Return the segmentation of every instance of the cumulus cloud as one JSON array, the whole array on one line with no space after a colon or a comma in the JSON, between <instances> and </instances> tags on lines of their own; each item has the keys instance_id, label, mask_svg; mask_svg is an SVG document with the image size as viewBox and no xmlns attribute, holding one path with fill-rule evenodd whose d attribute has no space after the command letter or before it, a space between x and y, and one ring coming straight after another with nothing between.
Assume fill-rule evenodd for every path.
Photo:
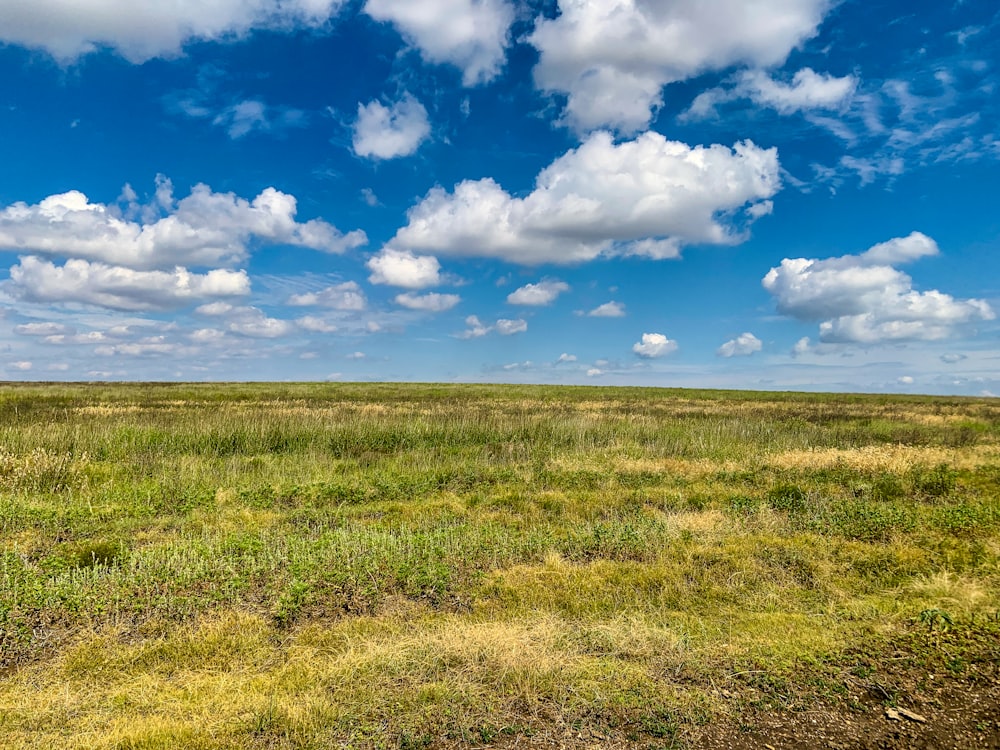
<instances>
[{"instance_id":1,"label":"cumulus cloud","mask_svg":"<svg viewBox=\"0 0 1000 750\"><path fill-rule=\"evenodd\" d=\"M354 125L353 150L359 156L377 159L389 159L412 155L431 132L426 108L407 92L401 99L388 107L375 100L366 105L359 104L357 120Z\"/></svg>"},{"instance_id":2,"label":"cumulus cloud","mask_svg":"<svg viewBox=\"0 0 1000 750\"><path fill-rule=\"evenodd\" d=\"M288 335L295 330L295 325L290 321L272 318L259 309L254 307L235 308L233 317L228 324L228 330L246 337L272 339Z\"/></svg>"},{"instance_id":3,"label":"cumulus cloud","mask_svg":"<svg viewBox=\"0 0 1000 750\"><path fill-rule=\"evenodd\" d=\"M461 300L460 296L452 294L446 294L432 293L420 295L408 292L395 296L396 303L404 307L415 310L434 312L440 312L448 310L456 306Z\"/></svg>"},{"instance_id":4,"label":"cumulus cloud","mask_svg":"<svg viewBox=\"0 0 1000 750\"><path fill-rule=\"evenodd\" d=\"M771 108L784 115L813 110L839 110L848 105L857 90L858 79L851 75L840 77L815 72L810 68L804 68L795 73L790 83L776 80L761 70L745 71L737 77L736 85L729 89L719 88L710 89L698 95L688 110L680 118L686 120L717 116L716 107L720 104L738 99L749 99L759 106Z\"/></svg>"},{"instance_id":5,"label":"cumulus cloud","mask_svg":"<svg viewBox=\"0 0 1000 750\"><path fill-rule=\"evenodd\" d=\"M123 356L142 357L173 354L177 352L179 348L176 344L168 342L164 336L153 336L139 341L99 346L94 348L94 353L100 356Z\"/></svg>"},{"instance_id":6,"label":"cumulus cloud","mask_svg":"<svg viewBox=\"0 0 1000 750\"><path fill-rule=\"evenodd\" d=\"M557 360L557 363L570 363L578 361L576 356L568 353L562 353Z\"/></svg>"},{"instance_id":7,"label":"cumulus cloud","mask_svg":"<svg viewBox=\"0 0 1000 750\"><path fill-rule=\"evenodd\" d=\"M65 325L53 322L33 322L15 326L14 331L20 335L31 336L46 336L66 334L73 330Z\"/></svg>"},{"instance_id":8,"label":"cumulus cloud","mask_svg":"<svg viewBox=\"0 0 1000 750\"><path fill-rule=\"evenodd\" d=\"M944 339L953 334L959 326L976 321L994 319L995 314L987 302L977 299L960 300L936 290L914 291L911 277L892 265L938 254L938 247L932 239L917 231L908 236L881 243L858 255L848 255L823 260L800 258L784 259L780 266L772 268L762 281L763 286L775 299L778 312L803 321L820 321L820 341L824 343L849 343L874 344L891 341Z\"/></svg>"},{"instance_id":9,"label":"cumulus cloud","mask_svg":"<svg viewBox=\"0 0 1000 750\"><path fill-rule=\"evenodd\" d=\"M179 55L185 42L197 39L226 39L245 34L253 29L284 29L303 26L318 27L327 22L342 5L343 0L185 0L162 2L158 0L32 0L28 2L0 3L0 41L44 50L62 62L67 62L104 47L110 47L133 63L140 63L154 57Z\"/></svg>"},{"instance_id":10,"label":"cumulus cloud","mask_svg":"<svg viewBox=\"0 0 1000 750\"><path fill-rule=\"evenodd\" d=\"M762 349L762 342L753 334L749 332L745 332L733 339L728 341L721 345L717 351L718 356L729 358L736 356L748 356Z\"/></svg>"},{"instance_id":11,"label":"cumulus cloud","mask_svg":"<svg viewBox=\"0 0 1000 750\"><path fill-rule=\"evenodd\" d=\"M527 321L520 319L498 319L494 325L485 325L476 315L466 317L466 330L457 336L460 338L467 339L483 337L492 332L505 336L509 336L526 331L528 327Z\"/></svg>"},{"instance_id":12,"label":"cumulus cloud","mask_svg":"<svg viewBox=\"0 0 1000 750\"><path fill-rule=\"evenodd\" d=\"M793 49L815 35L831 0L704 0L700 2L643 2L639 0L559 0L559 16L539 19L528 41L539 50L540 58L534 72L536 84L545 91L567 95L564 122L579 132L609 127L627 133L645 129L653 112L661 106L663 86L742 63L762 69L781 64Z\"/></svg>"},{"instance_id":13,"label":"cumulus cloud","mask_svg":"<svg viewBox=\"0 0 1000 750\"><path fill-rule=\"evenodd\" d=\"M30 371L33 367L33 363L30 361L14 361L6 364L5 368L10 371L16 371L23 372Z\"/></svg>"},{"instance_id":14,"label":"cumulus cloud","mask_svg":"<svg viewBox=\"0 0 1000 750\"><path fill-rule=\"evenodd\" d=\"M631 350L637 355L644 358L657 358L665 356L677 350L678 346L676 341L668 339L665 335L658 333L644 333L641 338L641 341L634 344Z\"/></svg>"},{"instance_id":15,"label":"cumulus cloud","mask_svg":"<svg viewBox=\"0 0 1000 750\"><path fill-rule=\"evenodd\" d=\"M611 301L602 304L586 313L588 317L621 317L625 316L625 305L616 301Z\"/></svg>"},{"instance_id":16,"label":"cumulus cloud","mask_svg":"<svg viewBox=\"0 0 1000 750\"><path fill-rule=\"evenodd\" d=\"M293 295L288 299L288 304L294 306L321 306L344 311L360 311L365 309L367 305L366 297L358 284L352 281L348 281L339 284L333 285L319 291Z\"/></svg>"},{"instance_id":17,"label":"cumulus cloud","mask_svg":"<svg viewBox=\"0 0 1000 750\"><path fill-rule=\"evenodd\" d=\"M442 281L440 274L440 263L433 256L418 256L409 251L385 248L367 262L367 266L371 273L368 280L374 284L383 284L412 289L417 289L439 285Z\"/></svg>"},{"instance_id":18,"label":"cumulus cloud","mask_svg":"<svg viewBox=\"0 0 1000 750\"><path fill-rule=\"evenodd\" d=\"M205 274L195 274L180 266L171 271L138 271L124 267L73 259L60 266L33 256L27 256L11 269L7 289L20 299L32 302L57 303L80 303L120 310L138 311L175 309L210 298L248 295L250 291L250 281L245 271L213 270Z\"/></svg>"},{"instance_id":19,"label":"cumulus cloud","mask_svg":"<svg viewBox=\"0 0 1000 750\"><path fill-rule=\"evenodd\" d=\"M210 303L206 303L195 308L195 312L202 315L211 316L219 316L227 314L234 309L232 304L220 301Z\"/></svg>"},{"instance_id":20,"label":"cumulus cloud","mask_svg":"<svg viewBox=\"0 0 1000 750\"><path fill-rule=\"evenodd\" d=\"M505 336L513 335L528 330L528 322L522 319L500 319L496 321L495 329L498 334Z\"/></svg>"},{"instance_id":21,"label":"cumulus cloud","mask_svg":"<svg viewBox=\"0 0 1000 750\"><path fill-rule=\"evenodd\" d=\"M745 226L735 225L734 210L771 198L781 187L777 149L763 149L746 140L731 148L719 145L692 147L649 131L636 139L616 144L609 133L593 133L581 146L564 154L538 175L534 191L524 198L513 197L491 179L460 182L451 193L437 187L408 212L408 222L388 244L394 249L440 255L491 257L526 265L549 263L575 263L612 255L639 255L655 258L676 258L683 244L735 244L746 237Z\"/></svg>"},{"instance_id":22,"label":"cumulus cloud","mask_svg":"<svg viewBox=\"0 0 1000 750\"><path fill-rule=\"evenodd\" d=\"M560 294L569 290L569 285L564 282L556 280L543 280L536 284L529 283L511 293L507 297L507 302L514 305L531 306L544 306L552 303Z\"/></svg>"},{"instance_id":23,"label":"cumulus cloud","mask_svg":"<svg viewBox=\"0 0 1000 750\"><path fill-rule=\"evenodd\" d=\"M123 195L126 206L91 203L85 194L75 191L49 196L33 206L19 201L0 210L0 249L97 261L139 269L229 265L245 260L251 240L305 247L337 254L367 243L366 235L358 229L345 235L326 222L315 218L304 223L296 222L297 198L269 187L251 201L230 193L215 193L205 184L196 185L188 196L175 202L171 181L159 176L154 204L143 207L134 202L135 193L127 185Z\"/></svg>"},{"instance_id":24,"label":"cumulus cloud","mask_svg":"<svg viewBox=\"0 0 1000 750\"><path fill-rule=\"evenodd\" d=\"M321 318L313 316L303 316L294 322L303 330L318 333L332 333L337 331L337 326Z\"/></svg>"},{"instance_id":25,"label":"cumulus cloud","mask_svg":"<svg viewBox=\"0 0 1000 750\"><path fill-rule=\"evenodd\" d=\"M196 344L205 344L209 345L219 343L226 339L226 334L223 330L208 328L198 329L188 334L188 338Z\"/></svg>"},{"instance_id":26,"label":"cumulus cloud","mask_svg":"<svg viewBox=\"0 0 1000 750\"><path fill-rule=\"evenodd\" d=\"M464 339L479 338L485 336L493 330L491 326L486 326L476 315L470 315L465 319L466 330L457 336Z\"/></svg>"},{"instance_id":27,"label":"cumulus cloud","mask_svg":"<svg viewBox=\"0 0 1000 750\"><path fill-rule=\"evenodd\" d=\"M425 0L421 3L410 0L367 0L363 11L376 20L393 24L412 47L417 47L426 61L437 64L450 63L463 70L463 85L470 86L490 81L498 75L504 63L506 47L509 41L509 31L515 15L513 5L506 0Z\"/></svg>"}]
</instances>

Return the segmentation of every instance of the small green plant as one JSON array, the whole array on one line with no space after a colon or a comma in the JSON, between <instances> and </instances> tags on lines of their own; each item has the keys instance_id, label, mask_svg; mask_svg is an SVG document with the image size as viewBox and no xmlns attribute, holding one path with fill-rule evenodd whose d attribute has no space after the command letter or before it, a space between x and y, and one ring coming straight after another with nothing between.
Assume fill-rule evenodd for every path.
<instances>
[{"instance_id":1,"label":"small green plant","mask_svg":"<svg viewBox=\"0 0 1000 750\"><path fill-rule=\"evenodd\" d=\"M799 487L793 484L779 484L768 491L767 496L768 503L773 509L790 513L800 513L805 510L807 497L806 493Z\"/></svg>"},{"instance_id":2,"label":"small green plant","mask_svg":"<svg viewBox=\"0 0 1000 750\"><path fill-rule=\"evenodd\" d=\"M918 617L919 622L928 626L928 629L932 631L936 629L943 632L947 630L954 625L954 621L948 612L935 608L929 608L921 611Z\"/></svg>"}]
</instances>

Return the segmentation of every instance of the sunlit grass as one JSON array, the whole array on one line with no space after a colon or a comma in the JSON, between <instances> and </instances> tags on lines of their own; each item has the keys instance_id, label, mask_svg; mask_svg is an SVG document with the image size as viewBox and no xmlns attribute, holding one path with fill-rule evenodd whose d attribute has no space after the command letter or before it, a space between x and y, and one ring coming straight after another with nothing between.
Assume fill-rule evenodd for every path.
<instances>
[{"instance_id":1,"label":"sunlit grass","mask_svg":"<svg viewBox=\"0 0 1000 750\"><path fill-rule=\"evenodd\" d=\"M818 689L802 672L862 646L875 650L927 626L928 613L946 612L954 635L994 627L1000 602L1000 408L995 400L674 391L642 389L353 384L224 385L0 386L0 741L2 747L425 747L437 742L486 745L514 736L574 737L578 727L635 741L682 743L690 728L733 711L718 688L745 674L805 701Z\"/></svg>"}]
</instances>

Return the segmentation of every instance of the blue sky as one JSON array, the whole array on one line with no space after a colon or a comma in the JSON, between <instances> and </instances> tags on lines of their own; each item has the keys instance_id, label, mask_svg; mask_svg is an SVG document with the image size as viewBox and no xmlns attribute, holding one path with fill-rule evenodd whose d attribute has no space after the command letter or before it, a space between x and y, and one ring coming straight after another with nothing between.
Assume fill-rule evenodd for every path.
<instances>
[{"instance_id":1,"label":"blue sky","mask_svg":"<svg viewBox=\"0 0 1000 750\"><path fill-rule=\"evenodd\" d=\"M937 2L794 0L335 0L39 0L0 4L0 380L389 380L533 382L1000 395L1000 210L1000 11L992 0Z\"/></svg>"}]
</instances>

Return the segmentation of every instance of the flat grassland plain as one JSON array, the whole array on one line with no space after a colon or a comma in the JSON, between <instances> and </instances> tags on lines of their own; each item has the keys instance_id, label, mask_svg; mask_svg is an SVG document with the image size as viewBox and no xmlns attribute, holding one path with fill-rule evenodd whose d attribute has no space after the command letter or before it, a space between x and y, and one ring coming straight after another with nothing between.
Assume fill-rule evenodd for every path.
<instances>
[{"instance_id":1,"label":"flat grassland plain","mask_svg":"<svg viewBox=\"0 0 1000 750\"><path fill-rule=\"evenodd\" d=\"M1000 403L997 399L717 392L650 389L352 384L7 385L0 394L0 748L654 747L888 747L920 742L920 733L944 726L960 747L994 746L1000 734L996 716L1000 621ZM907 708L930 721L886 720L885 707Z\"/></svg>"}]
</instances>

